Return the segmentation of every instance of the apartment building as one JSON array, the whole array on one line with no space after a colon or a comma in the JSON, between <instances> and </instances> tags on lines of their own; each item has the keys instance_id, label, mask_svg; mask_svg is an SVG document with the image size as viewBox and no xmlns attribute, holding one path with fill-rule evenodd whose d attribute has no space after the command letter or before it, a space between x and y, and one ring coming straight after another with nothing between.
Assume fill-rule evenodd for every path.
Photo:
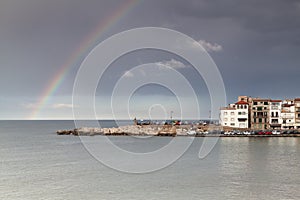
<instances>
[{"instance_id":1,"label":"apartment building","mask_svg":"<svg viewBox=\"0 0 300 200\"><path fill-rule=\"evenodd\" d=\"M270 100L269 105L269 117L270 129L281 129L282 121L281 113L282 107L282 100Z\"/></svg>"},{"instance_id":2,"label":"apartment building","mask_svg":"<svg viewBox=\"0 0 300 200\"><path fill-rule=\"evenodd\" d=\"M250 117L251 123L250 127L253 129L258 130L262 130L269 129L270 127L270 122L269 124L270 116L270 111L269 107L270 99L266 99L254 98L252 99Z\"/></svg>"},{"instance_id":3,"label":"apartment building","mask_svg":"<svg viewBox=\"0 0 300 200\"><path fill-rule=\"evenodd\" d=\"M281 119L282 117L282 124L281 128L284 129L294 129L295 119L295 107L294 100L286 99L288 100L284 100L282 104Z\"/></svg>"},{"instance_id":4,"label":"apartment building","mask_svg":"<svg viewBox=\"0 0 300 200\"><path fill-rule=\"evenodd\" d=\"M300 98L296 98L294 101L295 107L295 127L296 129L300 129Z\"/></svg>"},{"instance_id":5,"label":"apartment building","mask_svg":"<svg viewBox=\"0 0 300 200\"><path fill-rule=\"evenodd\" d=\"M234 104L230 104L228 107L224 107L220 109L220 122L222 126L226 126L234 128L248 128L249 126L249 122L248 118L249 114L249 106L247 102L243 101L239 101Z\"/></svg>"}]
</instances>

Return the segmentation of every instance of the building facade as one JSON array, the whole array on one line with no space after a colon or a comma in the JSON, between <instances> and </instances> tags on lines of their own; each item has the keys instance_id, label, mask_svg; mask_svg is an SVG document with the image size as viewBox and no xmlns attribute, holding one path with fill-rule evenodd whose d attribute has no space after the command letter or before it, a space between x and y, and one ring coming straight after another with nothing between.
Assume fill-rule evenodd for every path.
<instances>
[{"instance_id":1,"label":"building facade","mask_svg":"<svg viewBox=\"0 0 300 200\"><path fill-rule=\"evenodd\" d=\"M300 98L296 98L294 101L295 105L295 127L296 129L300 129Z\"/></svg>"},{"instance_id":2,"label":"building facade","mask_svg":"<svg viewBox=\"0 0 300 200\"><path fill-rule=\"evenodd\" d=\"M258 130L263 130L268 129L270 128L269 119L270 119L269 112L270 114L269 105L270 99L266 99L254 98L251 103L251 112L250 117L251 115L251 123L250 127L253 129Z\"/></svg>"},{"instance_id":3,"label":"building facade","mask_svg":"<svg viewBox=\"0 0 300 200\"><path fill-rule=\"evenodd\" d=\"M226 126L234 128L248 128L249 123L248 119L249 113L249 106L247 102L243 101L238 101L237 103L233 104L231 104L227 107L225 107L221 108L220 113L220 123L222 126Z\"/></svg>"},{"instance_id":4,"label":"building facade","mask_svg":"<svg viewBox=\"0 0 300 200\"><path fill-rule=\"evenodd\" d=\"M291 100L287 99L289 100L284 100L282 106L281 116L282 120L282 124L281 128L284 129L294 129L295 123L295 107L294 100Z\"/></svg>"},{"instance_id":5,"label":"building facade","mask_svg":"<svg viewBox=\"0 0 300 200\"><path fill-rule=\"evenodd\" d=\"M291 99L283 100L277 100L257 98L253 98L248 96L238 96L238 103L230 104L226 107L220 109L220 123L222 126L234 128L250 128L254 130L279 129L300 129L300 98Z\"/></svg>"},{"instance_id":6,"label":"building facade","mask_svg":"<svg viewBox=\"0 0 300 200\"><path fill-rule=\"evenodd\" d=\"M269 105L269 117L270 129L281 129L282 121L281 113L282 107L282 100L270 100Z\"/></svg>"}]
</instances>

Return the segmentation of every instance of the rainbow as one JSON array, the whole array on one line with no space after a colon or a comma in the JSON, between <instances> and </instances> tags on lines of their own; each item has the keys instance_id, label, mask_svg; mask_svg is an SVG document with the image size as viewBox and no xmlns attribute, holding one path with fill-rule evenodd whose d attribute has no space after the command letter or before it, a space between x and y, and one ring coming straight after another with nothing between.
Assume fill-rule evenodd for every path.
<instances>
[{"instance_id":1,"label":"rainbow","mask_svg":"<svg viewBox=\"0 0 300 200\"><path fill-rule=\"evenodd\" d=\"M118 7L113 13L103 20L101 20L96 29L89 34L81 43L77 49L73 52L69 58L60 69L47 85L39 99L34 109L28 118L29 119L38 119L41 111L49 102L49 101L53 95L57 90L64 80L65 77L74 64L82 60L83 56L88 50L92 48L100 37L112 27L116 24L128 13L134 8L136 7L141 0L126 0L123 4Z\"/></svg>"}]
</instances>

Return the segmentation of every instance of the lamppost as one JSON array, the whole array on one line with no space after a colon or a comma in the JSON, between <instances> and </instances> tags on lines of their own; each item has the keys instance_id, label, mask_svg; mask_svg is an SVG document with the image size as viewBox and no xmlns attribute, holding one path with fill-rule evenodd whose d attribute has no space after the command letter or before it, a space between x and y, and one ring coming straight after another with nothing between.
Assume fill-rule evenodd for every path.
<instances>
[{"instance_id":1,"label":"lamppost","mask_svg":"<svg viewBox=\"0 0 300 200\"><path fill-rule=\"evenodd\" d=\"M172 118L174 118L172 116L174 112L172 110L170 113L170 118L172 122Z\"/></svg>"}]
</instances>

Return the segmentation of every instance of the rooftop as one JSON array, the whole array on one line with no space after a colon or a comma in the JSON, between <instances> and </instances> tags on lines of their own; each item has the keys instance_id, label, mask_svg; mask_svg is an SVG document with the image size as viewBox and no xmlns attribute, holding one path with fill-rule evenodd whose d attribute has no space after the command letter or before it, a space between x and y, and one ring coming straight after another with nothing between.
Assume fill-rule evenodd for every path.
<instances>
[{"instance_id":1,"label":"rooftop","mask_svg":"<svg viewBox=\"0 0 300 200\"><path fill-rule=\"evenodd\" d=\"M269 100L272 102L282 102L282 100Z\"/></svg>"},{"instance_id":2,"label":"rooftop","mask_svg":"<svg viewBox=\"0 0 300 200\"><path fill-rule=\"evenodd\" d=\"M257 98L253 99L253 101L270 101L270 99L264 99Z\"/></svg>"},{"instance_id":3,"label":"rooftop","mask_svg":"<svg viewBox=\"0 0 300 200\"><path fill-rule=\"evenodd\" d=\"M242 100L237 102L234 104L241 105L248 105L248 103L244 101L243 102Z\"/></svg>"},{"instance_id":4,"label":"rooftop","mask_svg":"<svg viewBox=\"0 0 300 200\"><path fill-rule=\"evenodd\" d=\"M296 105L294 104L283 104L282 107L290 107Z\"/></svg>"}]
</instances>

